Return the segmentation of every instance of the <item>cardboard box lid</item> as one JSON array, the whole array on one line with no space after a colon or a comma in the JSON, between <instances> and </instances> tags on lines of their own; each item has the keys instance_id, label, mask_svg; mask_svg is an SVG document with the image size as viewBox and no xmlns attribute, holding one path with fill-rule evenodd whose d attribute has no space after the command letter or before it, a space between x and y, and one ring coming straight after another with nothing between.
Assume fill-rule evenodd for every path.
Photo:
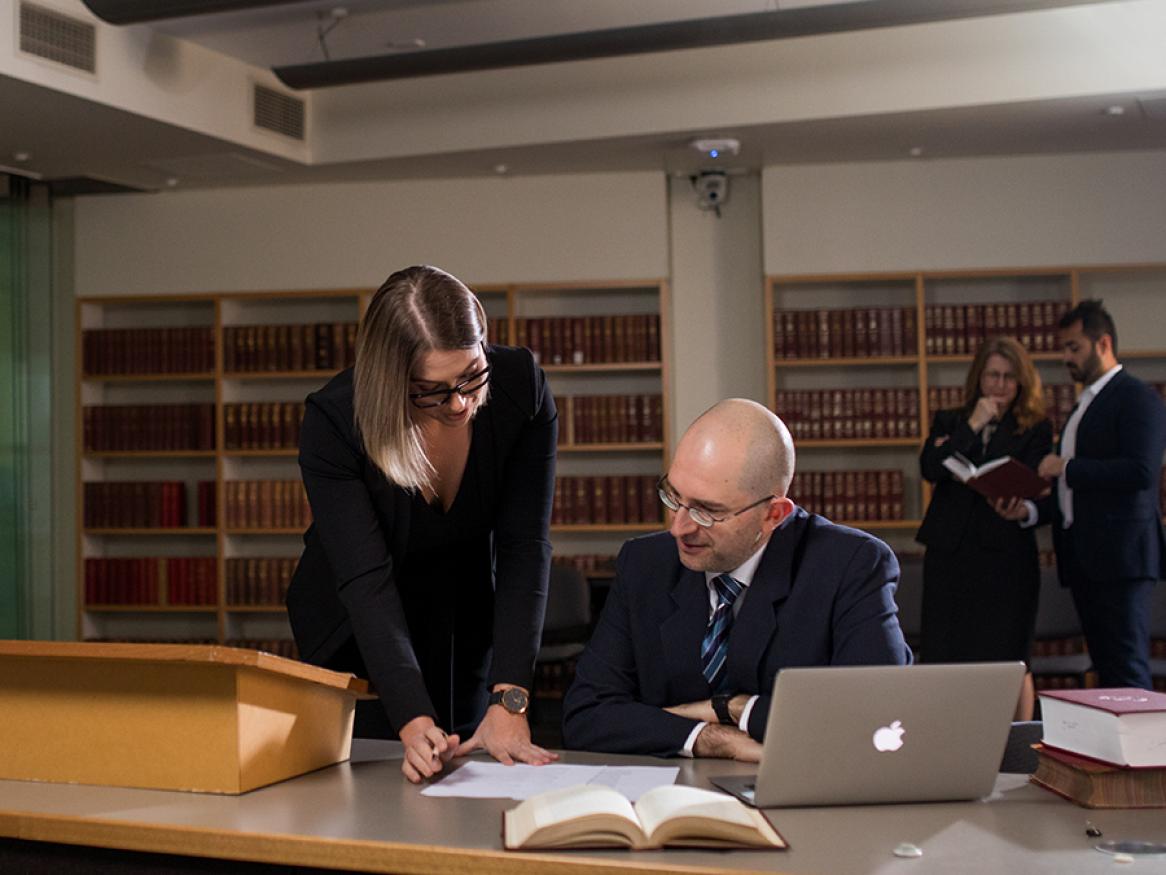
<instances>
[{"instance_id":1,"label":"cardboard box lid","mask_svg":"<svg viewBox=\"0 0 1166 875\"><path fill-rule=\"evenodd\" d=\"M359 698L370 698L367 681L348 673L338 672L260 651L217 645L116 643L112 642L73 642L0 640L0 656L30 657L40 659L105 659L122 661L179 662L253 668L351 692Z\"/></svg>"}]
</instances>

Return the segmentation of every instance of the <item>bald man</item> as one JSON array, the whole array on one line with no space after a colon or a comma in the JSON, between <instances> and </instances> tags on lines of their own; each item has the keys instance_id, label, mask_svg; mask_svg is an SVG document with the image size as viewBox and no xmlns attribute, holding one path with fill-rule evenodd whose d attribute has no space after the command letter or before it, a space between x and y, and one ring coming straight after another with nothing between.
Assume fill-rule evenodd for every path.
<instances>
[{"instance_id":1,"label":"bald man","mask_svg":"<svg viewBox=\"0 0 1166 875\"><path fill-rule=\"evenodd\" d=\"M900 567L887 545L866 533L836 525L797 507L786 495L794 470L794 447L786 426L771 411L752 401L731 398L714 406L691 425L677 446L673 462L659 486L661 500L672 513L671 530L627 541L618 557L615 583L564 702L564 740L568 748L620 753L720 757L756 762L760 756L775 675L782 667L910 663L911 656L898 623L894 594Z\"/></svg>"}]
</instances>

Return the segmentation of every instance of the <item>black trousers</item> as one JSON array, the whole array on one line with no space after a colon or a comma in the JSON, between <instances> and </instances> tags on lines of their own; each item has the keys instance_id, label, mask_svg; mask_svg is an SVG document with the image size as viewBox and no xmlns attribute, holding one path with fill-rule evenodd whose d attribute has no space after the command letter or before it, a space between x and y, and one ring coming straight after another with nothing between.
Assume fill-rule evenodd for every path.
<instances>
[{"instance_id":1,"label":"black trousers","mask_svg":"<svg viewBox=\"0 0 1166 875\"><path fill-rule=\"evenodd\" d=\"M1153 685L1149 663L1151 598L1155 580L1151 578L1127 580L1095 580L1086 575L1078 560L1070 530L1061 541L1057 556L1062 581L1070 587L1093 666L1102 687L1128 687L1152 689Z\"/></svg>"}]
</instances>

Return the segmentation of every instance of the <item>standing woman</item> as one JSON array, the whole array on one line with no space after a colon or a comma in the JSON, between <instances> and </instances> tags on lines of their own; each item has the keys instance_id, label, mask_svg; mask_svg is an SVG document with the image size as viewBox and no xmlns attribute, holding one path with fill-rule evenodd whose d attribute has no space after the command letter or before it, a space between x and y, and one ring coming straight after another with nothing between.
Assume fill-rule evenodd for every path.
<instances>
[{"instance_id":1,"label":"standing woman","mask_svg":"<svg viewBox=\"0 0 1166 875\"><path fill-rule=\"evenodd\" d=\"M982 344L966 377L964 406L937 412L920 457L921 475L935 486L931 501L916 539L925 545L922 623L922 660L930 663L1029 659L1034 629L1040 576L1035 532L1002 518L987 499L958 481L941 463L956 452L978 465L1007 455L1034 469L1052 447L1052 426L1045 416L1041 380L1024 348L1012 337L996 337ZM1017 709L1017 719L1031 719L1033 706L1032 674L1028 674Z\"/></svg>"},{"instance_id":2,"label":"standing woman","mask_svg":"<svg viewBox=\"0 0 1166 875\"><path fill-rule=\"evenodd\" d=\"M557 412L544 375L527 350L488 345L485 312L475 295L457 278L432 266L417 266L393 273L375 294L359 327L355 368L345 370L307 398L298 458L313 517L286 602L301 659L370 679L380 700L358 704L356 734L400 738L405 747L402 771L414 783L434 774L452 757L482 747L501 762L547 763L556 756L531 743L526 707L543 618L550 566L549 524L554 478Z\"/></svg>"}]
</instances>

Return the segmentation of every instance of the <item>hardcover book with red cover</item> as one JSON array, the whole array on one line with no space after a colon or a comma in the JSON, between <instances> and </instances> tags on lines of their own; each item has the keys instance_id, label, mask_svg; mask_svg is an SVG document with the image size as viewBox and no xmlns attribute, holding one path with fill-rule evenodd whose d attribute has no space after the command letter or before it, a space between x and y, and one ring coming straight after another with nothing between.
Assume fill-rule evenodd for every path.
<instances>
[{"instance_id":1,"label":"hardcover book with red cover","mask_svg":"<svg viewBox=\"0 0 1166 875\"><path fill-rule=\"evenodd\" d=\"M1040 693L1043 722L1043 742L1050 746L1112 764L1137 768L1166 767L1166 694L1134 688L1095 688L1072 690L1048 691Z\"/></svg>"}]
</instances>

